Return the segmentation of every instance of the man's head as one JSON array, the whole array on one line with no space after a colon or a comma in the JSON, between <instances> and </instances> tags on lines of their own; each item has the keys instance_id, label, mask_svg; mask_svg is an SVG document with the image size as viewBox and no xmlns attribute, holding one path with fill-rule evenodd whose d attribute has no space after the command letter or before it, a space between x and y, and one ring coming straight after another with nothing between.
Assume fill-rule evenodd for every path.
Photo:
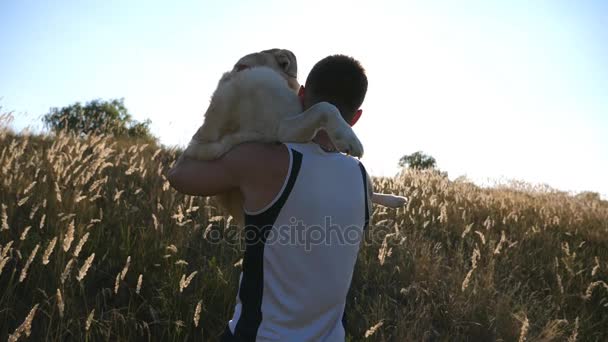
<instances>
[{"instance_id":1,"label":"man's head","mask_svg":"<svg viewBox=\"0 0 608 342\"><path fill-rule=\"evenodd\" d=\"M300 95L305 110L306 109L319 102L325 101L335 105L340 111L344 120L353 126L359 118L362 112L360 108L366 94L368 82L365 71L358 61L349 56L341 55L334 55L325 58L318 62L313 68L308 76L304 87L300 88Z\"/></svg>"}]
</instances>

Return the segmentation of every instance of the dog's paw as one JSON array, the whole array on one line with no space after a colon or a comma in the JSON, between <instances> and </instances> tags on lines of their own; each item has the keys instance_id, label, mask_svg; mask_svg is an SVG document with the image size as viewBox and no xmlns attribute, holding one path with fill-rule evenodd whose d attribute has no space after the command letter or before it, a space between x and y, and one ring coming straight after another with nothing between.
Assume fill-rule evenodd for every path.
<instances>
[{"instance_id":1,"label":"dog's paw","mask_svg":"<svg viewBox=\"0 0 608 342\"><path fill-rule=\"evenodd\" d=\"M342 129L335 132L332 137L332 141L337 149L341 152L346 153L352 156L359 158L363 156L363 146L362 144L354 132L350 127L347 126Z\"/></svg>"},{"instance_id":2,"label":"dog's paw","mask_svg":"<svg viewBox=\"0 0 608 342\"><path fill-rule=\"evenodd\" d=\"M388 198L386 202L388 207L393 208L397 208L402 207L407 203L407 199L406 197L398 196L393 195L392 197Z\"/></svg>"},{"instance_id":3,"label":"dog's paw","mask_svg":"<svg viewBox=\"0 0 608 342\"><path fill-rule=\"evenodd\" d=\"M324 113L326 122L325 124L325 128L333 144L339 151L355 157L362 157L363 153L363 146L351 127L342 117L339 110L332 104L325 102L321 102L315 106L319 106Z\"/></svg>"}]
</instances>

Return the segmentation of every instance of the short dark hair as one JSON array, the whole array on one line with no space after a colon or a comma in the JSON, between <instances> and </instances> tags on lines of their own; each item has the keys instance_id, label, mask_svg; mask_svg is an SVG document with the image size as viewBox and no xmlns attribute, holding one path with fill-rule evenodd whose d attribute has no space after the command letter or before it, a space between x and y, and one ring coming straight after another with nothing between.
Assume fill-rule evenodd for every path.
<instances>
[{"instance_id":1,"label":"short dark hair","mask_svg":"<svg viewBox=\"0 0 608 342\"><path fill-rule=\"evenodd\" d=\"M344 119L350 124L355 113L360 107L365 97L368 85L368 81L364 69L358 61L351 57L343 55L333 55L327 57L316 63L310 72L306 80L305 87L305 104L307 107L319 102L326 101L336 106L340 111Z\"/></svg>"}]
</instances>

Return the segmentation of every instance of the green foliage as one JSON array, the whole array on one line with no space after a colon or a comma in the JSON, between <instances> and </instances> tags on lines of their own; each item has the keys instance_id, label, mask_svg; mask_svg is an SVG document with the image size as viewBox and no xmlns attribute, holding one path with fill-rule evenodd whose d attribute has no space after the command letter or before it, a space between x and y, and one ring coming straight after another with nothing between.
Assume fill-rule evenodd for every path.
<instances>
[{"instance_id":1,"label":"green foliage","mask_svg":"<svg viewBox=\"0 0 608 342\"><path fill-rule=\"evenodd\" d=\"M96 99L83 105L78 102L68 106L60 108L51 108L49 112L43 117L43 121L47 127L54 131L58 131L65 130L85 135L94 134L109 134L118 137L124 136L151 141L156 141L156 139L151 133L149 128L150 120L146 120L143 122L138 122L134 120L124 104L124 99L115 99L107 101Z\"/></svg>"},{"instance_id":2,"label":"green foliage","mask_svg":"<svg viewBox=\"0 0 608 342\"><path fill-rule=\"evenodd\" d=\"M411 154L402 156L399 161L399 167L408 167L414 169L420 170L425 169L434 169L436 166L436 160L432 156L424 154L422 151L418 151Z\"/></svg>"},{"instance_id":3,"label":"green foliage","mask_svg":"<svg viewBox=\"0 0 608 342\"><path fill-rule=\"evenodd\" d=\"M596 192L586 191L585 191L576 195L576 197L582 200L600 202L601 200L600 194Z\"/></svg>"}]
</instances>

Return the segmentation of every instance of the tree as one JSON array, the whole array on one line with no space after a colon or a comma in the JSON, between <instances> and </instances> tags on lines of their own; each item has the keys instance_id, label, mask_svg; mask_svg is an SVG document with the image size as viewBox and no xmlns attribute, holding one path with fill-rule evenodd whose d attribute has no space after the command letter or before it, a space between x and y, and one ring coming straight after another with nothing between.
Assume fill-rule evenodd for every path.
<instances>
[{"instance_id":1,"label":"tree","mask_svg":"<svg viewBox=\"0 0 608 342\"><path fill-rule=\"evenodd\" d=\"M434 169L436 166L436 160L431 156L425 154L421 151L418 151L411 154L402 156L399 161L399 167L408 167L414 169Z\"/></svg>"},{"instance_id":2,"label":"tree","mask_svg":"<svg viewBox=\"0 0 608 342\"><path fill-rule=\"evenodd\" d=\"M95 99L87 103L83 106L78 102L63 108L51 108L49 112L43 118L44 124L53 131L57 131L65 129L80 134L109 134L119 137L130 137L156 141L156 138L150 133L150 119L143 122L138 122L132 118L124 104L124 99L116 99L105 101L99 99Z\"/></svg>"},{"instance_id":3,"label":"tree","mask_svg":"<svg viewBox=\"0 0 608 342\"><path fill-rule=\"evenodd\" d=\"M592 202L599 202L601 201L601 197L599 193L598 192L584 191L579 193L575 196L575 197L582 200Z\"/></svg>"}]
</instances>

